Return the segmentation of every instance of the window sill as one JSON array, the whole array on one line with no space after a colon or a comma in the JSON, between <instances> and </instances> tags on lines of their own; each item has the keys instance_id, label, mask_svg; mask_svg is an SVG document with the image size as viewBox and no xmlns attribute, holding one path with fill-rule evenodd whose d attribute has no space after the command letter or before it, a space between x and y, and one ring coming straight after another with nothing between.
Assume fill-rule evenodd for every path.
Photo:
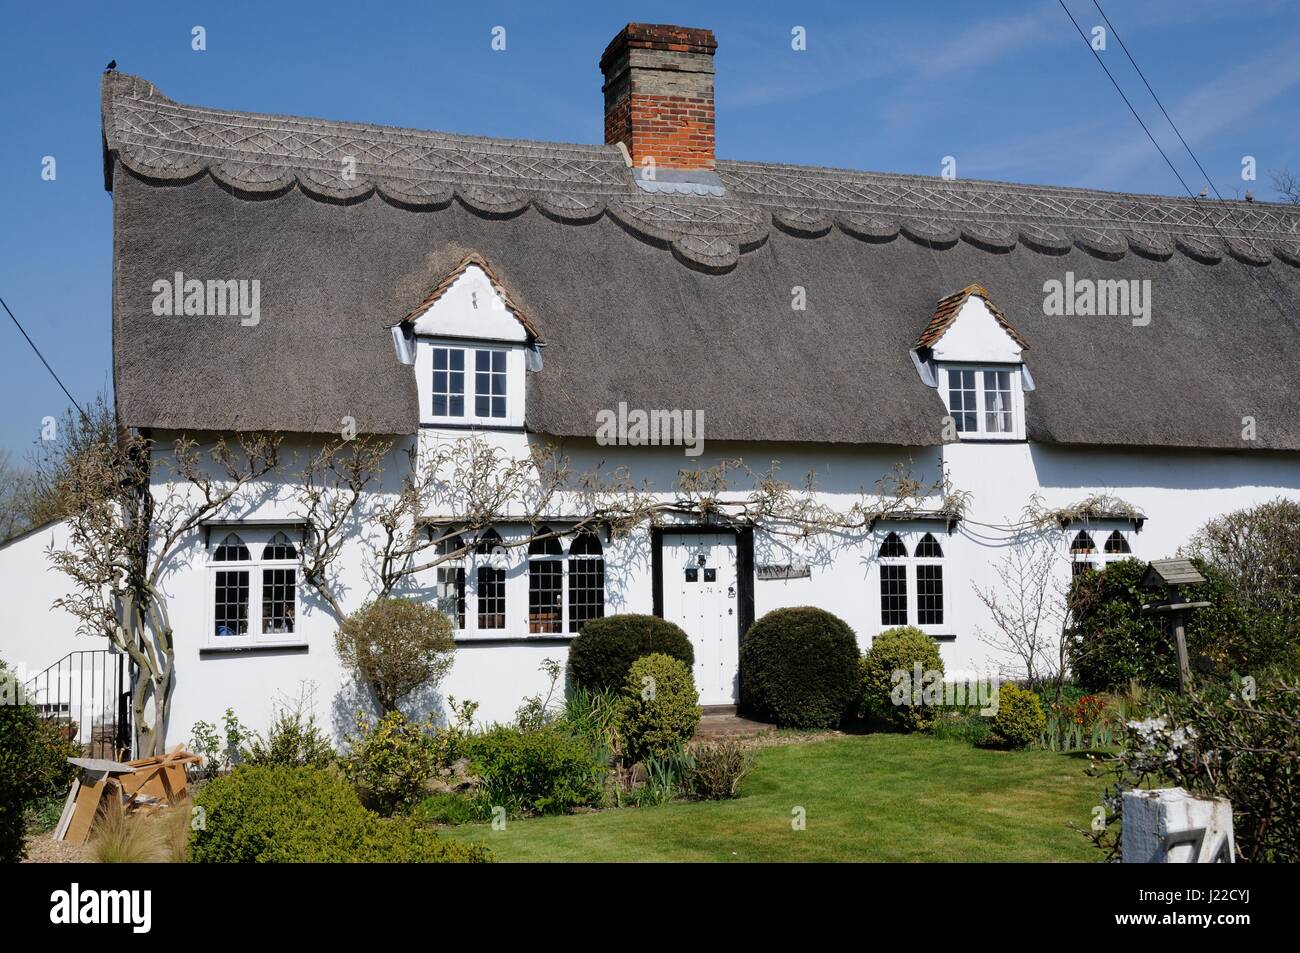
<instances>
[{"instance_id":1,"label":"window sill","mask_svg":"<svg viewBox=\"0 0 1300 953\"><path fill-rule=\"evenodd\" d=\"M946 632L934 632L922 629L923 632L935 641L944 643L955 642L957 638L956 633Z\"/></svg>"},{"instance_id":2,"label":"window sill","mask_svg":"<svg viewBox=\"0 0 1300 953\"><path fill-rule=\"evenodd\" d=\"M306 653L310 645L304 641L296 642L273 642L235 645L209 645L200 647L199 651L200 657L209 655L215 656L247 654Z\"/></svg>"},{"instance_id":3,"label":"window sill","mask_svg":"<svg viewBox=\"0 0 1300 953\"><path fill-rule=\"evenodd\" d=\"M499 634L455 634L453 639L456 646L515 644L545 644L566 645L576 638L579 633L539 634L512 634L504 630Z\"/></svg>"}]
</instances>

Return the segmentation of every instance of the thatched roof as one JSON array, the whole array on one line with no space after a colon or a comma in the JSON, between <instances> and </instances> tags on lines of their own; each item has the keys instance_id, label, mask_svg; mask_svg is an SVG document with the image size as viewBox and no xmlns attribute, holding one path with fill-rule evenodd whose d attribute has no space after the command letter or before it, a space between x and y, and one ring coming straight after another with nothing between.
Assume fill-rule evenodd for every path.
<instances>
[{"instance_id":1,"label":"thatched roof","mask_svg":"<svg viewBox=\"0 0 1300 953\"><path fill-rule=\"evenodd\" d=\"M109 73L103 86L106 181L115 198L114 354L119 408L130 425L174 428L337 431L345 415L370 432L412 433L418 422L414 374L395 359L387 327L402 319L471 252L491 262L495 277L548 345L543 370L529 375L528 427L556 435L592 435L597 411L617 406L704 409L708 439L932 445L941 437L942 402L920 381L908 354L943 299L978 282L1026 342L1037 389L1027 400L1029 439L1065 443L1241 449L1300 449L1300 415L1289 354L1300 353L1300 210L1288 207L719 161L724 196L641 190L615 147L521 142L175 105L141 78ZM212 319L154 317L151 282L178 271L204 278L259 278L262 320L255 328ZM1153 322L1141 328L1122 317L1050 317L1044 314L1044 283L1069 271L1081 278L1152 281ZM1241 441L1243 416L1255 417L1257 440ZM796 286L806 291L807 311L790 308Z\"/></svg>"}]
</instances>

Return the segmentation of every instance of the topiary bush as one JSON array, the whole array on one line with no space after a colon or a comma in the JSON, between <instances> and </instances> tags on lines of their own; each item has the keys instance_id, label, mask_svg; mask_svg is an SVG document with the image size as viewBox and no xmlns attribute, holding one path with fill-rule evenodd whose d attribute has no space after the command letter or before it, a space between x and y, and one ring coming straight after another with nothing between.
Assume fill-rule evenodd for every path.
<instances>
[{"instance_id":1,"label":"topiary bush","mask_svg":"<svg viewBox=\"0 0 1300 953\"><path fill-rule=\"evenodd\" d=\"M817 607L775 609L754 623L746 633L740 648L741 702L749 712L786 728L827 728L837 726L852 707L859 694L858 660L860 655L853 631L841 619Z\"/></svg>"},{"instance_id":2,"label":"topiary bush","mask_svg":"<svg viewBox=\"0 0 1300 953\"><path fill-rule=\"evenodd\" d=\"M486 847L443 840L433 832L407 819L384 819L365 809L349 781L333 771L312 767L240 766L228 775L211 780L195 797L195 805L203 810L203 821L191 838L191 859L195 862L243 863L438 862L482 862L490 859Z\"/></svg>"},{"instance_id":3,"label":"topiary bush","mask_svg":"<svg viewBox=\"0 0 1300 953\"><path fill-rule=\"evenodd\" d=\"M435 607L409 599L387 598L369 602L343 620L336 635L336 647L342 664L370 687L384 712L396 711L399 702L417 689L437 685L452 666L454 649L453 630L450 620Z\"/></svg>"},{"instance_id":4,"label":"topiary bush","mask_svg":"<svg viewBox=\"0 0 1300 953\"><path fill-rule=\"evenodd\" d=\"M1038 741L1046 726L1046 718L1039 699L1035 693L1011 683L1005 683L1000 686L998 694L998 707L993 719L992 727L996 736L1012 748L1023 748Z\"/></svg>"},{"instance_id":5,"label":"topiary bush","mask_svg":"<svg viewBox=\"0 0 1300 953\"><path fill-rule=\"evenodd\" d=\"M693 647L687 635L675 624L651 615L623 614L608 616L586 622L570 646L568 658L569 671L575 684L592 692L621 691L632 663L640 657L654 653L665 654L684 662L689 669L695 664Z\"/></svg>"},{"instance_id":6,"label":"topiary bush","mask_svg":"<svg viewBox=\"0 0 1300 953\"><path fill-rule=\"evenodd\" d=\"M913 684L918 663L924 680L926 672L938 673L930 678L942 686L943 664L939 648L933 639L915 627L903 626L886 630L876 635L860 666L861 714L885 718L898 728L908 731L931 730L938 721L939 706L914 703Z\"/></svg>"},{"instance_id":7,"label":"topiary bush","mask_svg":"<svg viewBox=\"0 0 1300 953\"><path fill-rule=\"evenodd\" d=\"M596 804L602 792L601 781L606 768L597 762L582 742L553 724L526 731L513 726L499 726L481 734L468 736L463 743L463 750L470 760L470 772L482 780L474 801L476 815L482 819L491 817L496 807L503 807L510 816L530 814L561 814L576 807Z\"/></svg>"},{"instance_id":8,"label":"topiary bush","mask_svg":"<svg viewBox=\"0 0 1300 953\"><path fill-rule=\"evenodd\" d=\"M662 653L652 653L633 662L624 683L618 722L625 758L632 763L644 761L649 758L661 758L677 750L694 735L702 713L690 669L682 661Z\"/></svg>"}]
</instances>

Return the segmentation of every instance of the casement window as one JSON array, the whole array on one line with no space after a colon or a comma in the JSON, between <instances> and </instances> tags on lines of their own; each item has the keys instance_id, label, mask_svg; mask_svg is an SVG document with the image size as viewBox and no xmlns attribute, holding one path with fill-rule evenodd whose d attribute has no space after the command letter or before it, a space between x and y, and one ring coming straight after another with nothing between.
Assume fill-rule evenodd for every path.
<instances>
[{"instance_id":1,"label":"casement window","mask_svg":"<svg viewBox=\"0 0 1300 953\"><path fill-rule=\"evenodd\" d=\"M1117 529L1106 536L1100 553L1095 543L1093 534L1089 531L1081 530L1075 533L1070 542L1069 550L1072 577L1077 577L1088 571L1098 571L1108 564L1131 556L1131 547L1124 533Z\"/></svg>"},{"instance_id":2,"label":"casement window","mask_svg":"<svg viewBox=\"0 0 1300 953\"><path fill-rule=\"evenodd\" d=\"M495 530L489 530L479 538L476 547L477 563L475 574L476 624L479 631L502 630L506 629L506 569L504 563L506 550L499 535Z\"/></svg>"},{"instance_id":3,"label":"casement window","mask_svg":"<svg viewBox=\"0 0 1300 953\"><path fill-rule=\"evenodd\" d=\"M529 613L528 618L530 634L557 634L563 632L564 612L564 550L558 538L552 537L535 539L529 544ZM538 533L538 537L544 537L552 532L549 527L543 527Z\"/></svg>"},{"instance_id":4,"label":"casement window","mask_svg":"<svg viewBox=\"0 0 1300 953\"><path fill-rule=\"evenodd\" d=\"M466 628L466 590L465 545L463 538L459 535L452 533L445 536L437 542L436 549L437 555L445 560L436 566L436 595L438 608L450 619L456 632Z\"/></svg>"},{"instance_id":5,"label":"casement window","mask_svg":"<svg viewBox=\"0 0 1300 953\"><path fill-rule=\"evenodd\" d=\"M908 625L908 600L907 567L904 561L908 555L906 548L897 534L890 532L880 547L881 624L886 627Z\"/></svg>"},{"instance_id":6,"label":"casement window","mask_svg":"<svg viewBox=\"0 0 1300 953\"><path fill-rule=\"evenodd\" d=\"M209 560L211 602L209 640L212 645L233 647L243 644L278 643L301 640L297 628L299 601L299 554L296 546L283 531L259 531L251 529L227 533L212 551Z\"/></svg>"},{"instance_id":7,"label":"casement window","mask_svg":"<svg viewBox=\"0 0 1300 953\"><path fill-rule=\"evenodd\" d=\"M505 425L511 416L509 386L510 348L479 346L459 346L438 344L430 347L431 371L429 412L434 422L470 424Z\"/></svg>"},{"instance_id":8,"label":"casement window","mask_svg":"<svg viewBox=\"0 0 1300 953\"><path fill-rule=\"evenodd\" d=\"M943 554L941 546L931 533L925 533L917 544L914 556L916 572L916 602L917 626L942 626L944 622L944 603Z\"/></svg>"},{"instance_id":9,"label":"casement window","mask_svg":"<svg viewBox=\"0 0 1300 953\"><path fill-rule=\"evenodd\" d=\"M568 632L578 633L586 621L603 617L605 596L605 566L602 547L598 536L591 532L582 532L577 535L571 545L568 565L569 581L569 610Z\"/></svg>"},{"instance_id":10,"label":"casement window","mask_svg":"<svg viewBox=\"0 0 1300 953\"><path fill-rule=\"evenodd\" d=\"M928 631L943 628L945 621L944 553L938 540L929 532L922 534L909 552L908 543L896 532L889 532L882 542L878 553L881 626L887 628L911 624Z\"/></svg>"},{"instance_id":11,"label":"casement window","mask_svg":"<svg viewBox=\"0 0 1300 953\"><path fill-rule=\"evenodd\" d=\"M947 407L957 434L964 440L1016 440L1024 438L1022 381L1019 369L1012 367L983 367L945 366L946 385L943 390Z\"/></svg>"},{"instance_id":12,"label":"casement window","mask_svg":"<svg viewBox=\"0 0 1300 953\"><path fill-rule=\"evenodd\" d=\"M594 533L584 532L577 534L568 549L567 558L562 544L557 537L544 538L555 531L543 526L529 547L529 634L545 634L578 633L586 621L603 617L605 588L603 552L599 538Z\"/></svg>"}]
</instances>

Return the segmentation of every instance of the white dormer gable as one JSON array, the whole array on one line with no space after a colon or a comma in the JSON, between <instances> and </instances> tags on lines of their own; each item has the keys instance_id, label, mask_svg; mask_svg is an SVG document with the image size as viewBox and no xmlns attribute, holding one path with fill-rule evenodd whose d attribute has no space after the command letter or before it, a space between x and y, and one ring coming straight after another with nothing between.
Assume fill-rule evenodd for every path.
<instances>
[{"instance_id":1,"label":"white dormer gable","mask_svg":"<svg viewBox=\"0 0 1300 953\"><path fill-rule=\"evenodd\" d=\"M911 354L923 381L938 389L949 414L945 417L945 440L1013 441L1025 439L1024 405L1026 392L1034 388L1022 355L1029 346L980 285L973 284L941 300Z\"/></svg>"},{"instance_id":2,"label":"white dormer gable","mask_svg":"<svg viewBox=\"0 0 1300 953\"><path fill-rule=\"evenodd\" d=\"M933 360L940 362L957 362L975 364L1018 364L1022 362L1023 348L1007 330L1000 324L984 298L971 294L964 302L948 327L931 346Z\"/></svg>"},{"instance_id":3,"label":"white dormer gable","mask_svg":"<svg viewBox=\"0 0 1300 953\"><path fill-rule=\"evenodd\" d=\"M468 263L438 297L413 317L413 325L416 336L456 338L524 343L530 339L529 331L515 310L499 290L482 266L476 263Z\"/></svg>"},{"instance_id":4,"label":"white dormer gable","mask_svg":"<svg viewBox=\"0 0 1300 953\"><path fill-rule=\"evenodd\" d=\"M522 428L525 420L526 376L530 369L541 369L540 342L535 327L512 299L486 260L476 253L467 255L394 330L395 345L400 339L399 354L414 343L413 365L419 388L421 425L439 427Z\"/></svg>"}]
</instances>

